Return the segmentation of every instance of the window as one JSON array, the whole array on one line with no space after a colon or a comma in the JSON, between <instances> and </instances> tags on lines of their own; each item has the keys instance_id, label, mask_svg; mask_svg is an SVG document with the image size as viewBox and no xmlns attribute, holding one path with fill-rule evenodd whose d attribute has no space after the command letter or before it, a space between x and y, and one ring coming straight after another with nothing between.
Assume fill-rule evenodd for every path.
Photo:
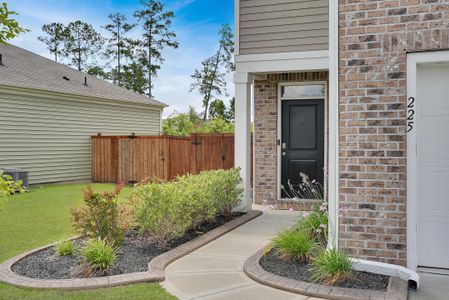
<instances>
[{"instance_id":1,"label":"window","mask_svg":"<svg viewBox=\"0 0 449 300\"><path fill-rule=\"evenodd\" d=\"M312 98L321 97L325 98L325 85L319 84L316 84L312 85L308 85L286 86L282 86L281 91L281 97L284 98L303 98L314 97Z\"/></svg>"}]
</instances>

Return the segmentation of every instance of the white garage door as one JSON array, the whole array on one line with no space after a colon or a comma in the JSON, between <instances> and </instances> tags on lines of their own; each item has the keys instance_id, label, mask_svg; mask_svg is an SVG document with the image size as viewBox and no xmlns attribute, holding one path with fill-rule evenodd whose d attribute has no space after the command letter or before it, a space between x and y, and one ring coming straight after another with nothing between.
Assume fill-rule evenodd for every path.
<instances>
[{"instance_id":1,"label":"white garage door","mask_svg":"<svg viewBox=\"0 0 449 300\"><path fill-rule=\"evenodd\" d=\"M425 64L417 67L417 97L416 101L417 139L417 168L418 232L418 266L449 268L449 64Z\"/></svg>"}]
</instances>

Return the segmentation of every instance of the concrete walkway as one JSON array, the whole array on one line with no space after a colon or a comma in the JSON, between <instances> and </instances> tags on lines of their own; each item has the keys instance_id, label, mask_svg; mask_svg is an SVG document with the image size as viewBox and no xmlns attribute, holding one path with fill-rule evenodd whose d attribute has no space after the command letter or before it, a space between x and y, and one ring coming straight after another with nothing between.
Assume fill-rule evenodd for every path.
<instances>
[{"instance_id":1,"label":"concrete walkway","mask_svg":"<svg viewBox=\"0 0 449 300\"><path fill-rule=\"evenodd\" d=\"M409 291L409 300L445 300L449 299L449 274L434 274L426 272L420 272L420 281L421 285L418 291Z\"/></svg>"},{"instance_id":2,"label":"concrete walkway","mask_svg":"<svg viewBox=\"0 0 449 300\"><path fill-rule=\"evenodd\" d=\"M298 214L286 211L271 211L242 226L171 264L165 270L166 280L160 284L170 293L182 300L187 299L214 299L265 300L278 299L293 300L318 299L286 292L259 284L247 277L243 272L243 265L246 259L269 242L276 232L283 228L287 228L293 225L298 219Z\"/></svg>"}]
</instances>

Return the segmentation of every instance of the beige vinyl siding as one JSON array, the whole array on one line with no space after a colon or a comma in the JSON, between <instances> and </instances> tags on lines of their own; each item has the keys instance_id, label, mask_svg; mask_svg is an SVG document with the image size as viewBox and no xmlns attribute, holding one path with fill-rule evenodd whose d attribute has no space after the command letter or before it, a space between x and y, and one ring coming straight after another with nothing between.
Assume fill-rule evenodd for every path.
<instances>
[{"instance_id":1,"label":"beige vinyl siding","mask_svg":"<svg viewBox=\"0 0 449 300\"><path fill-rule=\"evenodd\" d=\"M133 132L139 135L146 135L159 134L160 128L160 108L147 105L76 97L56 96L51 94L22 92L15 93L7 92L0 86L0 168L11 167L21 168L28 171L31 184L91 179L91 147L90 136L100 132L105 135L129 135Z\"/></svg>"},{"instance_id":2,"label":"beige vinyl siding","mask_svg":"<svg viewBox=\"0 0 449 300\"><path fill-rule=\"evenodd\" d=\"M328 50L328 44L329 12L328 0L240 0L239 17L239 51L241 55L248 54L291 52L323 50Z\"/></svg>"}]
</instances>

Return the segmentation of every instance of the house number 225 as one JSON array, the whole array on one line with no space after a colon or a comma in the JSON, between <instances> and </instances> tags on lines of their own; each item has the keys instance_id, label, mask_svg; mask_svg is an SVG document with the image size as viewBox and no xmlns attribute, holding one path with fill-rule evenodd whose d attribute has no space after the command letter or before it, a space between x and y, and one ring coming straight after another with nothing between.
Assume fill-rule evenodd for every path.
<instances>
[{"instance_id":1,"label":"house number 225","mask_svg":"<svg viewBox=\"0 0 449 300\"><path fill-rule=\"evenodd\" d=\"M410 97L408 98L407 113L407 132L409 132L414 129L415 111L415 99L414 97Z\"/></svg>"}]
</instances>

